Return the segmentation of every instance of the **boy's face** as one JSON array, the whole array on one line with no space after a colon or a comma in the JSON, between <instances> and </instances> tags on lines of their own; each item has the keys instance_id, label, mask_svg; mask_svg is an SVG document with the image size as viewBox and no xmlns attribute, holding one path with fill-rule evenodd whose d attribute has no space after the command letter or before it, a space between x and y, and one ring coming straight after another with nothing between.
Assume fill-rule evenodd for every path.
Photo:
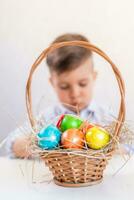
<instances>
[{"instance_id":1,"label":"boy's face","mask_svg":"<svg viewBox=\"0 0 134 200\"><path fill-rule=\"evenodd\" d=\"M93 66L91 58L89 58L77 68L71 71L60 73L62 74L59 74L56 72L55 71L51 72L51 74L50 81L53 87L56 92L59 99L61 103L65 103L74 106L78 106L79 110L80 111L90 104L91 100L92 100L94 84L97 74L94 70L92 64ZM70 109L72 108L70 107L69 107Z\"/></svg>"}]
</instances>

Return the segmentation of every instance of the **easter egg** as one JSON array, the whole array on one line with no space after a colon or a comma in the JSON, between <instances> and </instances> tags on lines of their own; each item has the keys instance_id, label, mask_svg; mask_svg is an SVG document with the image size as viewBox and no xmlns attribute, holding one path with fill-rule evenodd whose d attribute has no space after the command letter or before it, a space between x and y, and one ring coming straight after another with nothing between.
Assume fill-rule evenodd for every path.
<instances>
[{"instance_id":1,"label":"easter egg","mask_svg":"<svg viewBox=\"0 0 134 200\"><path fill-rule=\"evenodd\" d=\"M80 128L83 133L86 133L87 131L88 130L96 125L90 123L86 121L84 121L81 127L82 128Z\"/></svg>"},{"instance_id":2,"label":"easter egg","mask_svg":"<svg viewBox=\"0 0 134 200\"><path fill-rule=\"evenodd\" d=\"M93 149L100 149L104 147L109 143L110 139L110 135L105 129L98 127L93 127L89 129L86 134L86 141L88 146Z\"/></svg>"},{"instance_id":3,"label":"easter egg","mask_svg":"<svg viewBox=\"0 0 134 200\"><path fill-rule=\"evenodd\" d=\"M61 123L62 121L65 115L63 115L65 114L61 115L56 125L59 129L61 125Z\"/></svg>"},{"instance_id":4,"label":"easter egg","mask_svg":"<svg viewBox=\"0 0 134 200\"><path fill-rule=\"evenodd\" d=\"M61 133L59 129L55 126L54 125L50 125L40 131L37 136L38 138L38 143L39 147L41 147L43 149L53 149L57 147L60 141L61 137Z\"/></svg>"},{"instance_id":5,"label":"easter egg","mask_svg":"<svg viewBox=\"0 0 134 200\"><path fill-rule=\"evenodd\" d=\"M63 132L69 129L75 128L79 128L83 122L81 119L76 116L70 115L62 115L59 120L57 124L57 127Z\"/></svg>"},{"instance_id":6,"label":"easter egg","mask_svg":"<svg viewBox=\"0 0 134 200\"><path fill-rule=\"evenodd\" d=\"M62 132L61 141L61 145L64 147L62 148L69 149L82 149L84 145L84 136L83 132L77 129L70 129L66 130L63 134Z\"/></svg>"}]
</instances>

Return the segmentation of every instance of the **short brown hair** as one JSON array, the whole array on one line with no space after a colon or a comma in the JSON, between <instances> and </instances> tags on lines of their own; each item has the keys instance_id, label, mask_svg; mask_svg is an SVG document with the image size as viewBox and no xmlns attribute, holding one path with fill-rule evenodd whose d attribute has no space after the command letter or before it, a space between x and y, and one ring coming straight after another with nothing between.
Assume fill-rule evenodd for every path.
<instances>
[{"instance_id":1,"label":"short brown hair","mask_svg":"<svg viewBox=\"0 0 134 200\"><path fill-rule=\"evenodd\" d=\"M91 51L85 48L77 46L65 46L67 47L62 47L58 49L55 50L49 54L48 55L46 61L50 71L55 71L60 74L66 71L70 71L78 67L79 67L79 65L89 57L91 57L92 53ZM72 41L76 40L89 42L89 41L85 36L78 34L63 34L55 39L52 43L53 44L59 42Z\"/></svg>"}]
</instances>

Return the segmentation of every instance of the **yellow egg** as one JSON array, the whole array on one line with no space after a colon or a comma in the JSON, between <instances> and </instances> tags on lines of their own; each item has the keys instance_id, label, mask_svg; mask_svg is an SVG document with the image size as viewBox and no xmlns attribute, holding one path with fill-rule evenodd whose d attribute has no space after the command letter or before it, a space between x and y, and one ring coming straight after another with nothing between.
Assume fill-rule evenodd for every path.
<instances>
[{"instance_id":1,"label":"yellow egg","mask_svg":"<svg viewBox=\"0 0 134 200\"><path fill-rule=\"evenodd\" d=\"M87 131L86 136L86 141L88 146L93 149L100 149L104 147L109 143L110 139L110 134L104 129L100 127L95 127L91 128Z\"/></svg>"}]
</instances>

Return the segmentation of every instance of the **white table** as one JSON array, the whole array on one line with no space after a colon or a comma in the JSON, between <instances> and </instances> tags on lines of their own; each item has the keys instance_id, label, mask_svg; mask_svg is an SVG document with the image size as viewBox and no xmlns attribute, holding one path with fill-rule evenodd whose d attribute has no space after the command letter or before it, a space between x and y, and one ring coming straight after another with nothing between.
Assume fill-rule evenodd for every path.
<instances>
[{"instance_id":1,"label":"white table","mask_svg":"<svg viewBox=\"0 0 134 200\"><path fill-rule=\"evenodd\" d=\"M46 167L44 167L44 163L40 163L36 161L33 165L33 161L29 161L16 159L9 159L5 157L0 158L0 199L3 200L46 200L67 200L65 199L72 200L78 199L87 200L118 200L134 200L134 158L132 157L128 163L124 167L124 168L119 171L117 175L113 176L115 172L124 162L123 158L119 157L120 156L115 156L110 162L105 172L103 182L97 185L93 186L84 187L78 188L66 188L56 185L51 181L51 177ZM32 183L32 176L35 181L38 183ZM51 182L42 182L48 180ZM31 169L34 167L34 170ZM34 174L32 175L32 171Z\"/></svg>"}]
</instances>

